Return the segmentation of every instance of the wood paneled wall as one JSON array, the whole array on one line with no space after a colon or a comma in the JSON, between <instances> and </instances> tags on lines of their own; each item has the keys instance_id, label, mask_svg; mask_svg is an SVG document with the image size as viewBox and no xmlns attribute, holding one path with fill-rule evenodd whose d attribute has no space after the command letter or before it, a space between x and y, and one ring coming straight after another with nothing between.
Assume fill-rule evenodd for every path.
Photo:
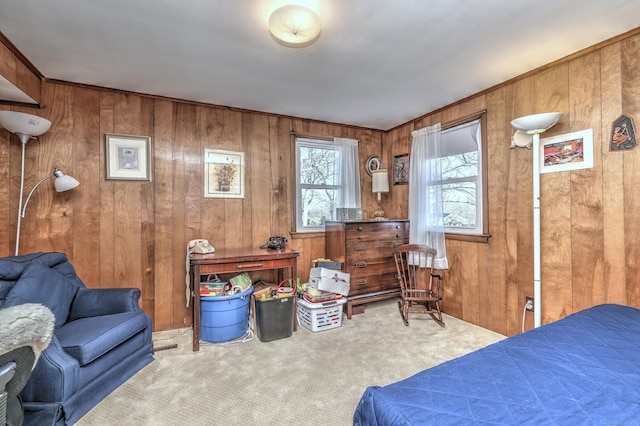
<instances>
[{"instance_id":1,"label":"wood paneled wall","mask_svg":"<svg viewBox=\"0 0 640 426\"><path fill-rule=\"evenodd\" d=\"M335 136L358 139L362 157L381 152L383 135L381 131L171 100L69 84L44 82L42 86L42 109L12 108L44 117L52 121L51 129L37 140L28 142L25 187L27 191L56 167L77 178L82 184L72 191L56 194L50 179L34 194L22 226L20 253L55 250L67 253L83 280L91 287L139 287L142 291L141 306L152 316L155 331L191 325L191 310L185 307L185 247L187 240L204 237L216 247L260 246L271 235L289 235L292 220L291 189L292 183L291 130L322 137ZM104 133L152 136L153 174L151 182L106 181ZM205 148L226 149L245 152L247 186L244 199L211 199L203 197L203 156ZM3 219L0 223L0 255L13 255L20 175L20 142L3 128L0 132L0 195L6 201L0 209ZM313 259L324 256L324 236L313 238L290 238L289 246L300 250L299 273L306 280ZM375 205L372 193L364 191L365 214L372 215ZM363 161L361 176L363 188L371 188L371 178L365 173Z\"/></svg>"},{"instance_id":2,"label":"wood paneled wall","mask_svg":"<svg viewBox=\"0 0 640 426\"><path fill-rule=\"evenodd\" d=\"M533 296L533 241L532 152L526 149L509 149L510 139L515 130L510 124L511 119L530 114L554 111L564 112L562 120L541 138L592 128L594 137L594 168L541 175L541 241L542 323L548 323L582 309L601 303L619 303L640 307L639 263L640 247L640 200L637 189L640 185L640 148L616 153L609 150L612 122L624 112L640 123L640 37L637 30L615 40L576 55L405 124L385 134L383 141L386 159L410 151L411 131L439 122L445 123L486 108L487 114L489 231L491 236L487 244L447 240L447 251L450 267L446 272L444 306L445 313L508 335L520 333L525 296ZM396 214L403 214L408 188L395 186L392 191ZM526 329L533 326L533 313L528 313L526 320Z\"/></svg>"},{"instance_id":3,"label":"wood paneled wall","mask_svg":"<svg viewBox=\"0 0 640 426\"><path fill-rule=\"evenodd\" d=\"M384 165L390 166L393 156L411 151L411 131L438 122L443 123L487 109L489 243L448 240L447 247L450 269L446 272L444 312L509 336L520 332L525 295L533 295L532 152L525 149L509 149L513 117L558 110L565 114L561 122L542 137L590 128L594 130L594 169L541 175L542 263L542 320L544 324L598 303L613 302L640 307L640 197L639 149L622 152L609 152L611 122L624 112L640 122L640 35L635 31L412 121L387 132L179 101L57 82L42 82L41 109L11 108L46 117L54 123L48 133L27 145L26 189L57 167L81 180L80 188L56 195L49 180L34 195L22 227L21 252L54 250L66 252L87 284L92 287L141 287L143 307L153 318L155 331L191 325L191 311L185 307L184 260L186 241L201 236L217 247L259 246L270 235L288 234L291 228L292 159L290 130L314 135L348 137L360 140L363 217L372 217L375 206L370 177L364 172L364 162L370 154L382 155ZM104 133L147 135L152 137L153 177L151 182L105 181ZM247 183L245 199L203 199L203 148L231 149L246 152ZM0 129L0 199L0 256L13 254L20 173L20 145L16 137ZM311 260L325 255L324 237L290 239L289 246L301 250L299 274L306 278ZM389 218L407 218L408 186L392 186L382 201ZM532 314L528 314L526 327L532 327Z\"/></svg>"}]
</instances>

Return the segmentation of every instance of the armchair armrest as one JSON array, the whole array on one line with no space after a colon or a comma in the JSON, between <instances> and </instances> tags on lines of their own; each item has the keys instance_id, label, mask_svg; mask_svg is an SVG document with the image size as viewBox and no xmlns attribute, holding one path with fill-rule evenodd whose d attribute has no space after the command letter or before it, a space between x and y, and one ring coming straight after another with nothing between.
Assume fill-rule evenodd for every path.
<instances>
[{"instance_id":1,"label":"armchair armrest","mask_svg":"<svg viewBox=\"0 0 640 426\"><path fill-rule=\"evenodd\" d=\"M128 312L140 311L141 309L138 303L141 292L139 288L103 288L99 289L89 288L79 288L72 304L68 321L71 321L82 318Z\"/></svg>"},{"instance_id":2,"label":"armchair armrest","mask_svg":"<svg viewBox=\"0 0 640 426\"><path fill-rule=\"evenodd\" d=\"M29 401L52 402L65 400L77 390L78 377L80 374L80 367L77 360L65 352L57 338L54 334L49 345L42 353L36 365L31 374L31 379L26 385L22 393L24 400Z\"/></svg>"}]
</instances>

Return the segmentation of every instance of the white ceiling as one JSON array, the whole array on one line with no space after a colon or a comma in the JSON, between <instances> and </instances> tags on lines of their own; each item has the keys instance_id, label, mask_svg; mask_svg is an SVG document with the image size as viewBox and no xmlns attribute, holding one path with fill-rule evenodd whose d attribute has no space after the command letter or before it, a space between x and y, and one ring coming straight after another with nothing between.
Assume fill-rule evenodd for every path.
<instances>
[{"instance_id":1,"label":"white ceiling","mask_svg":"<svg viewBox=\"0 0 640 426\"><path fill-rule=\"evenodd\" d=\"M0 30L46 78L69 81L196 101L385 130L609 38L640 26L640 0L298 0L0 0ZM287 48L273 41L266 26L270 12L289 2L311 7L321 19L323 29L317 43L302 49Z\"/></svg>"}]
</instances>

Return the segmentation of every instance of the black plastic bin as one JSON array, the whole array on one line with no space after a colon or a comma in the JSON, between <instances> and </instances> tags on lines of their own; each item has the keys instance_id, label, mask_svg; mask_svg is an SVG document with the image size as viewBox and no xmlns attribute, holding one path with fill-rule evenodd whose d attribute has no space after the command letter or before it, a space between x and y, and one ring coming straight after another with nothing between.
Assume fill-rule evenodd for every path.
<instances>
[{"instance_id":1,"label":"black plastic bin","mask_svg":"<svg viewBox=\"0 0 640 426\"><path fill-rule=\"evenodd\" d=\"M295 307L295 298L293 295L285 298L274 298L266 300L255 300L256 312L256 318L258 333L258 337L261 342L267 342L289 337L293 334L293 322Z\"/></svg>"}]
</instances>

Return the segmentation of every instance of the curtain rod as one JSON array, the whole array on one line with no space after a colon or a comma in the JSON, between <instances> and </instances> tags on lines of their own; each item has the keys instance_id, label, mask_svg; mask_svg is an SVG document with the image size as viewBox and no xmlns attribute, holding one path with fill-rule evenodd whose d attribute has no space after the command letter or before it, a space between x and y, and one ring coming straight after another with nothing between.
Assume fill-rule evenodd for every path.
<instances>
[{"instance_id":1,"label":"curtain rod","mask_svg":"<svg viewBox=\"0 0 640 426\"><path fill-rule=\"evenodd\" d=\"M307 138L314 139L330 141L334 141L334 138L330 136L321 136L305 133L300 133L293 130L290 130L290 135L297 137Z\"/></svg>"}]
</instances>

